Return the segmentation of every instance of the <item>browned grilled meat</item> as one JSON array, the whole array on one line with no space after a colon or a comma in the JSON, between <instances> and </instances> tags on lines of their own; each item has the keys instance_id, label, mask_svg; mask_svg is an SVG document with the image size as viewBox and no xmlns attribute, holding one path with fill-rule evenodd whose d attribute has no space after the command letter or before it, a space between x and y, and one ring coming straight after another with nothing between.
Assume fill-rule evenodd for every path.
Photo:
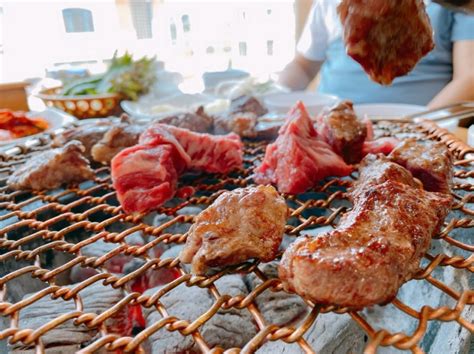
<instances>
[{"instance_id":1,"label":"browned grilled meat","mask_svg":"<svg viewBox=\"0 0 474 354\"><path fill-rule=\"evenodd\" d=\"M14 189L31 189L36 190L56 188L63 184L81 182L85 180L94 178L94 174L90 167L87 159L83 156L84 148L80 142L76 141L71 141L62 147L49 150L33 156L23 165L17 169L8 179L7 184Z\"/></svg>"},{"instance_id":2,"label":"browned grilled meat","mask_svg":"<svg viewBox=\"0 0 474 354\"><path fill-rule=\"evenodd\" d=\"M342 156L347 163L357 163L363 158L363 146L367 136L367 127L366 123L358 119L354 111L352 102L348 101L344 101L337 104L326 113L322 114L318 119L318 131L326 142L332 147L335 152Z\"/></svg>"},{"instance_id":3,"label":"browned grilled meat","mask_svg":"<svg viewBox=\"0 0 474 354\"><path fill-rule=\"evenodd\" d=\"M190 230L186 245L180 255L182 263L191 263L193 273L199 275L205 274L211 268L238 264L251 259L259 259L265 262L273 260L276 256L281 242L288 213L288 208L284 200L272 186L259 186L235 190L224 193L210 206L196 217L195 222Z\"/></svg>"},{"instance_id":4,"label":"browned grilled meat","mask_svg":"<svg viewBox=\"0 0 474 354\"><path fill-rule=\"evenodd\" d=\"M257 137L258 133L256 127L258 118L269 111L261 104L259 100L253 97L245 96L240 96L232 101L228 112L225 114L214 118L214 132L217 134L225 134L231 132L235 133L242 137L253 138Z\"/></svg>"},{"instance_id":5,"label":"browned grilled meat","mask_svg":"<svg viewBox=\"0 0 474 354\"><path fill-rule=\"evenodd\" d=\"M98 123L87 123L83 125L77 127L73 127L68 129L56 136L53 142L53 147L60 147L73 140L81 142L85 149L84 154L90 161L92 159L91 150L94 145L101 140L104 135L112 126L112 122L108 120L103 121Z\"/></svg>"},{"instance_id":6,"label":"browned grilled meat","mask_svg":"<svg viewBox=\"0 0 474 354\"><path fill-rule=\"evenodd\" d=\"M200 106L195 112L187 112L175 114L170 116L159 119L159 123L171 125L181 128L188 129L195 132L204 133L209 133L212 129L213 123L213 119L206 114L204 110L204 107Z\"/></svg>"},{"instance_id":7,"label":"browned grilled meat","mask_svg":"<svg viewBox=\"0 0 474 354\"><path fill-rule=\"evenodd\" d=\"M427 141L419 143L414 139L407 139L394 149L390 155L391 159L395 162L403 166L407 169L417 178L423 183L425 189L433 192L450 193L452 185L453 170L452 169L452 156L445 144L431 141Z\"/></svg>"},{"instance_id":8,"label":"browned grilled meat","mask_svg":"<svg viewBox=\"0 0 474 354\"><path fill-rule=\"evenodd\" d=\"M91 152L93 160L106 164L109 164L114 156L124 149L131 146L138 144L140 134L144 132L147 127L144 125L135 124L131 123L127 116L123 114L121 121L118 125L112 127L103 135L102 139L93 146Z\"/></svg>"},{"instance_id":9,"label":"browned grilled meat","mask_svg":"<svg viewBox=\"0 0 474 354\"><path fill-rule=\"evenodd\" d=\"M344 30L344 38L347 54L360 63L372 80L383 85L391 84L394 78L405 75L412 70L421 58L434 48L433 33L423 0L343 0L338 7L338 11Z\"/></svg>"},{"instance_id":10,"label":"browned grilled meat","mask_svg":"<svg viewBox=\"0 0 474 354\"><path fill-rule=\"evenodd\" d=\"M382 157L369 156L362 163L359 181L351 192L351 198L354 204L353 209L343 217L337 229L314 238L302 237L290 246L283 255L279 270L280 277L286 289L297 293L315 302L357 308L386 303L393 299L402 284L412 278L418 269L420 261L430 244L431 238L438 232L450 208L451 200L449 195L424 191L405 169Z\"/></svg>"},{"instance_id":11,"label":"browned grilled meat","mask_svg":"<svg viewBox=\"0 0 474 354\"><path fill-rule=\"evenodd\" d=\"M229 116L220 116L215 118L214 123L214 132L217 134L225 134L231 132L238 134L241 137L249 138L253 138L257 136L256 123L257 125L257 116L253 113L236 113Z\"/></svg>"},{"instance_id":12,"label":"browned grilled meat","mask_svg":"<svg viewBox=\"0 0 474 354\"><path fill-rule=\"evenodd\" d=\"M269 112L260 102L257 98L249 96L243 96L238 97L232 100L229 111L230 114L241 113L252 113L259 117Z\"/></svg>"}]
</instances>

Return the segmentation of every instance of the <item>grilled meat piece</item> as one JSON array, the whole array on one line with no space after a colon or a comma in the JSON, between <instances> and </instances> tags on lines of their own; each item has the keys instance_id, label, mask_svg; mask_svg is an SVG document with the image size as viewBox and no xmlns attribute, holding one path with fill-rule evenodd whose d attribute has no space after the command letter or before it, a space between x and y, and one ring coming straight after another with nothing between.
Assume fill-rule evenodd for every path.
<instances>
[{"instance_id":1,"label":"grilled meat piece","mask_svg":"<svg viewBox=\"0 0 474 354\"><path fill-rule=\"evenodd\" d=\"M57 188L63 184L71 183L75 183L94 178L94 172L90 167L87 159L83 156L84 148L80 142L76 141L71 141L62 147L46 151L33 156L20 167L8 178L7 183L11 188L18 189L31 189L36 190Z\"/></svg>"},{"instance_id":2,"label":"grilled meat piece","mask_svg":"<svg viewBox=\"0 0 474 354\"><path fill-rule=\"evenodd\" d=\"M66 130L55 137L53 141L53 147L59 147L64 145L72 140L76 140L81 142L85 149L84 154L87 159L92 160L91 149L92 151L93 146L99 142L107 131L112 128L112 122L107 120L106 122L105 120L98 123L88 123L81 125L77 127L73 127Z\"/></svg>"},{"instance_id":3,"label":"grilled meat piece","mask_svg":"<svg viewBox=\"0 0 474 354\"><path fill-rule=\"evenodd\" d=\"M140 137L140 144L147 144L155 145L161 141L164 136L171 135L178 143L184 153L189 156L189 164L188 168L213 173L227 173L234 169L242 167L243 160L242 153L243 145L240 139L237 135L232 133L224 136L217 136L192 132L186 129L183 129L168 125L157 123L148 128Z\"/></svg>"},{"instance_id":4,"label":"grilled meat piece","mask_svg":"<svg viewBox=\"0 0 474 354\"><path fill-rule=\"evenodd\" d=\"M352 167L346 164L342 158L334 152L326 142L320 140L311 120L302 102L298 102L290 112L285 125L280 129L278 139L272 144L268 145L263 162L254 171L254 181L259 184L266 184L273 183L277 185L280 192L285 193L295 194L304 192L326 177L333 176L346 176L352 171Z\"/></svg>"},{"instance_id":5,"label":"grilled meat piece","mask_svg":"<svg viewBox=\"0 0 474 354\"><path fill-rule=\"evenodd\" d=\"M259 100L253 97L245 96L240 96L232 101L229 110L226 114L218 116L214 118L214 133L219 134L223 134L233 132L242 137L251 138L257 137L258 133L256 128L258 117L268 113L268 110L261 104Z\"/></svg>"},{"instance_id":6,"label":"grilled meat piece","mask_svg":"<svg viewBox=\"0 0 474 354\"><path fill-rule=\"evenodd\" d=\"M347 163L357 163L363 158L363 144L367 137L367 123L359 120L354 111L352 102L348 101L342 101L334 106L327 112L322 114L318 119L318 131L326 142L329 144L336 153L342 156Z\"/></svg>"},{"instance_id":7,"label":"grilled meat piece","mask_svg":"<svg viewBox=\"0 0 474 354\"><path fill-rule=\"evenodd\" d=\"M244 95L239 97L232 100L230 105L229 112L230 114L245 113L252 113L258 117L268 113L268 110L261 104L259 100L254 97Z\"/></svg>"},{"instance_id":8,"label":"grilled meat piece","mask_svg":"<svg viewBox=\"0 0 474 354\"><path fill-rule=\"evenodd\" d=\"M199 275L205 274L211 268L238 264L253 258L266 262L273 260L277 255L279 246L282 240L285 225L288 214L288 208L284 200L272 186L259 186L235 190L224 193L210 206L196 217L195 222L190 230L186 245L180 255L180 260L184 263L191 263L193 273Z\"/></svg>"},{"instance_id":9,"label":"grilled meat piece","mask_svg":"<svg viewBox=\"0 0 474 354\"><path fill-rule=\"evenodd\" d=\"M338 12L344 28L344 38L348 55L361 64L372 80L384 85L390 85L394 78L405 75L413 69L420 59L434 48L433 31L422 0L343 0L338 7Z\"/></svg>"},{"instance_id":10,"label":"grilled meat piece","mask_svg":"<svg viewBox=\"0 0 474 354\"><path fill-rule=\"evenodd\" d=\"M387 155L391 153L394 149L400 142L399 140L393 137L382 137L375 140L365 141L363 144L362 152L363 156L370 154L382 154Z\"/></svg>"},{"instance_id":11,"label":"grilled meat piece","mask_svg":"<svg viewBox=\"0 0 474 354\"><path fill-rule=\"evenodd\" d=\"M452 156L445 144L431 141L418 142L414 139L407 139L394 149L390 155L393 161L403 166L411 172L413 176L421 180L426 190L434 192L451 193L453 172L452 167Z\"/></svg>"},{"instance_id":12,"label":"grilled meat piece","mask_svg":"<svg viewBox=\"0 0 474 354\"><path fill-rule=\"evenodd\" d=\"M364 159L359 166L359 171L360 175L358 180L354 184L352 190L350 191L352 196L367 187L369 188L373 185L378 185L390 180L396 181L407 185L414 188L422 188L422 186L412 175L408 170L398 164L394 163L386 156L380 154L378 155L370 154L364 158Z\"/></svg>"},{"instance_id":13,"label":"grilled meat piece","mask_svg":"<svg viewBox=\"0 0 474 354\"><path fill-rule=\"evenodd\" d=\"M241 137L250 138L256 138L258 133L256 129L257 121L258 117L253 113L234 113L236 114L215 117L214 124L214 134L223 134L231 132L235 133Z\"/></svg>"},{"instance_id":14,"label":"grilled meat piece","mask_svg":"<svg viewBox=\"0 0 474 354\"><path fill-rule=\"evenodd\" d=\"M93 160L105 164L109 164L114 156L122 150L126 148L138 144L139 136L146 130L146 125L132 124L126 115L122 115L121 121L118 125L112 126L92 148L91 153Z\"/></svg>"},{"instance_id":15,"label":"grilled meat piece","mask_svg":"<svg viewBox=\"0 0 474 354\"><path fill-rule=\"evenodd\" d=\"M285 251L279 269L280 276L286 289L297 293L315 302L357 308L386 303L392 300L403 283L411 279L418 269L420 261L430 244L431 238L439 231L444 219L449 211L452 199L448 195L424 191L406 170L382 157L376 158L370 155L362 163L359 181L351 192L351 198L354 204L353 209L343 217L337 229L314 238L304 237L300 238Z\"/></svg>"},{"instance_id":16,"label":"grilled meat piece","mask_svg":"<svg viewBox=\"0 0 474 354\"><path fill-rule=\"evenodd\" d=\"M213 126L213 118L208 116L205 112L203 106L201 106L194 112L186 112L180 113L159 119L159 123L166 124L178 127L184 129L188 129L195 132L203 133L207 133L211 131Z\"/></svg>"}]
</instances>

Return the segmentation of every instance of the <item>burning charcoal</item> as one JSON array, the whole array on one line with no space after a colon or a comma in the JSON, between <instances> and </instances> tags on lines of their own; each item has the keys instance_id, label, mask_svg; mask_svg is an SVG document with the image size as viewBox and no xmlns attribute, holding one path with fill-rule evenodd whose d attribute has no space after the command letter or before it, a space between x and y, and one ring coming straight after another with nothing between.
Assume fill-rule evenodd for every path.
<instances>
[{"instance_id":1,"label":"burning charcoal","mask_svg":"<svg viewBox=\"0 0 474 354\"><path fill-rule=\"evenodd\" d=\"M367 338L365 333L351 318L348 314L339 315L334 313L319 314L316 321L304 336L305 339L313 350L317 353L346 354L359 353L363 353ZM257 351L258 354L263 354L286 353L290 354L302 352L298 345L290 345L281 341L275 342L268 342ZM384 351L382 348L381 353L395 353L395 351Z\"/></svg>"},{"instance_id":2,"label":"burning charcoal","mask_svg":"<svg viewBox=\"0 0 474 354\"><path fill-rule=\"evenodd\" d=\"M101 239L81 248L81 255L88 257L100 257L110 252L121 245L116 243L106 242ZM124 268L127 263L133 261L135 257L123 254L119 254L111 258L111 259L104 263L103 268L112 273L121 274L124 272ZM72 268L70 277L72 282L79 282L88 278L98 273L95 269L82 267L80 265L76 265ZM144 240L142 235L139 231L126 237L125 242L129 245L138 245L140 246L144 244Z\"/></svg>"},{"instance_id":3,"label":"burning charcoal","mask_svg":"<svg viewBox=\"0 0 474 354\"><path fill-rule=\"evenodd\" d=\"M140 276L133 280L131 286L133 291L137 291L141 293L148 289L158 286L167 284L172 281L178 278L180 274L178 270L174 268L168 268L165 267L157 269L151 269L146 272ZM124 274L129 274L143 266L146 263L145 260L136 258L130 262L125 265L123 270Z\"/></svg>"},{"instance_id":4,"label":"burning charcoal","mask_svg":"<svg viewBox=\"0 0 474 354\"><path fill-rule=\"evenodd\" d=\"M243 347L256 333L256 328L252 320L251 314L246 310L239 310L232 308L228 310L220 310L207 322L200 328L200 332L210 347L218 345L224 348ZM188 287L183 284L162 297L160 301L167 309L170 316L175 316L180 319L187 320L191 322L208 310L216 300L206 290L196 286ZM161 329L149 338L152 353L182 353L199 352L199 348L193 341L191 336L184 337L177 332L169 332L165 329ZM216 281L216 285L222 295L227 294L233 296L248 294L245 284L239 275L230 275ZM163 317L153 308L145 310L146 325L151 325ZM149 296L160 289L156 287L146 292Z\"/></svg>"},{"instance_id":5,"label":"burning charcoal","mask_svg":"<svg viewBox=\"0 0 474 354\"><path fill-rule=\"evenodd\" d=\"M183 234L187 232L190 228L192 224L188 223L177 222L175 223L164 230L164 233L179 234ZM153 221L153 225L156 226L160 226L174 219L176 217L166 215L164 214L160 214L156 215Z\"/></svg>"},{"instance_id":6,"label":"burning charcoal","mask_svg":"<svg viewBox=\"0 0 474 354\"><path fill-rule=\"evenodd\" d=\"M181 244L180 245L176 245L172 247L171 247L162 254L161 258L165 259L166 258L176 258L180 255L179 254L185 245Z\"/></svg>"},{"instance_id":7,"label":"burning charcoal","mask_svg":"<svg viewBox=\"0 0 474 354\"><path fill-rule=\"evenodd\" d=\"M187 206L181 209L176 212L177 215L198 215L203 209L197 206Z\"/></svg>"},{"instance_id":8,"label":"burning charcoal","mask_svg":"<svg viewBox=\"0 0 474 354\"><path fill-rule=\"evenodd\" d=\"M275 324L281 326L290 326L295 324L307 314L309 308L301 298L300 296L286 293L282 291L278 292L274 292L268 289L256 298L256 304L269 324ZM268 278L278 278L278 262L271 262L260 266L260 268ZM251 272L245 279L251 291L263 282Z\"/></svg>"},{"instance_id":9,"label":"burning charcoal","mask_svg":"<svg viewBox=\"0 0 474 354\"><path fill-rule=\"evenodd\" d=\"M61 298L53 300L50 296L46 296L21 310L19 321L19 328L26 329L36 329L56 318L64 314L75 311L74 300L65 301ZM71 353L70 346L74 346L74 351L80 348L81 345L89 342L96 337L98 333L96 329L88 329L85 325L75 326L72 319L46 332L41 338L49 354L49 347L59 348L63 349L62 353ZM115 289L110 286L103 286L99 282L87 287L79 292L84 306L84 313L89 313L100 314L109 309L124 298L124 292L120 289ZM130 335L132 326L128 314L128 308L125 307L112 317L108 319L105 323L108 332L126 336ZM20 342L13 346L13 349L23 349ZM24 297L24 299L28 298L34 294L29 294Z\"/></svg>"}]
</instances>

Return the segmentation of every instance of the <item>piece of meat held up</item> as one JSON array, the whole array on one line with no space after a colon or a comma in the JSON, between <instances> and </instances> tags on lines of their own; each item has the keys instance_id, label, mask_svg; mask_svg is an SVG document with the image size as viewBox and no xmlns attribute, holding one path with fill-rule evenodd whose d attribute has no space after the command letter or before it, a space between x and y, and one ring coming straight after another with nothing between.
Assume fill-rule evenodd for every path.
<instances>
[{"instance_id":1,"label":"piece of meat held up","mask_svg":"<svg viewBox=\"0 0 474 354\"><path fill-rule=\"evenodd\" d=\"M214 136L207 134L194 133L188 130L162 124L154 124L145 131L140 137L138 145L123 150L112 159L112 167L111 171L113 184L122 207L126 213L144 213L156 209L175 195L179 175L189 169L213 173L228 173L234 169L242 167L243 159L242 143L237 135L231 134L224 136Z\"/></svg>"},{"instance_id":2,"label":"piece of meat held up","mask_svg":"<svg viewBox=\"0 0 474 354\"><path fill-rule=\"evenodd\" d=\"M316 131L305 107L302 102L298 102L289 113L286 123L280 128L278 139L267 147L263 162L254 171L254 181L259 184L276 184L279 192L293 194L302 193L313 187L320 181L329 176L346 176L351 173L352 167L346 164L342 158L332 150L331 146L321 139Z\"/></svg>"},{"instance_id":3,"label":"piece of meat held up","mask_svg":"<svg viewBox=\"0 0 474 354\"><path fill-rule=\"evenodd\" d=\"M36 190L57 188L64 184L82 182L89 179L93 179L95 175L89 164L89 162L83 155L85 148L80 142L74 140L67 143L62 147L53 149L34 155L27 160L25 164L16 169L7 181L7 185L15 189L31 189Z\"/></svg>"},{"instance_id":4,"label":"piece of meat held up","mask_svg":"<svg viewBox=\"0 0 474 354\"><path fill-rule=\"evenodd\" d=\"M210 206L199 214L190 230L186 244L180 255L180 260L184 263L191 263L193 273L199 275L206 274L210 268L220 268L226 266L239 264L251 259L258 259L264 262L269 262L275 258L281 243L288 214L288 208L285 201L272 186L258 186L238 189L224 193Z\"/></svg>"},{"instance_id":5,"label":"piece of meat held up","mask_svg":"<svg viewBox=\"0 0 474 354\"><path fill-rule=\"evenodd\" d=\"M339 6L338 11L344 30L344 38L347 54L360 63L372 80L383 85L389 85L397 77L405 75L415 67L419 60L434 48L433 33L423 0L343 0Z\"/></svg>"},{"instance_id":6,"label":"piece of meat held up","mask_svg":"<svg viewBox=\"0 0 474 354\"><path fill-rule=\"evenodd\" d=\"M317 303L337 305L356 309L377 304L385 304L394 298L402 284L411 279L418 270L421 259L429 247L432 237L438 233L450 208L452 200L449 194L431 192L423 190L420 183L414 179L409 171L382 155L369 155L361 162L359 179L349 194L354 205L351 211L344 215L336 229L328 233L313 238L301 237L286 250L280 264L279 273L285 288Z\"/></svg>"}]
</instances>

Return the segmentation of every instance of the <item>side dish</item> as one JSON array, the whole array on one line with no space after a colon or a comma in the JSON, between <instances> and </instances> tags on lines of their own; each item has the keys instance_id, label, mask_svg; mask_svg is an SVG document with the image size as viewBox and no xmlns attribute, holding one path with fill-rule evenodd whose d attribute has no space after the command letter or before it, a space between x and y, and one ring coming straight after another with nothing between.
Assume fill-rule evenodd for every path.
<instances>
[{"instance_id":1,"label":"side dish","mask_svg":"<svg viewBox=\"0 0 474 354\"><path fill-rule=\"evenodd\" d=\"M41 118L28 118L25 112L19 111L15 112L7 109L0 109L0 141L5 141L15 139L40 133L49 128L49 125L47 121Z\"/></svg>"}]
</instances>

